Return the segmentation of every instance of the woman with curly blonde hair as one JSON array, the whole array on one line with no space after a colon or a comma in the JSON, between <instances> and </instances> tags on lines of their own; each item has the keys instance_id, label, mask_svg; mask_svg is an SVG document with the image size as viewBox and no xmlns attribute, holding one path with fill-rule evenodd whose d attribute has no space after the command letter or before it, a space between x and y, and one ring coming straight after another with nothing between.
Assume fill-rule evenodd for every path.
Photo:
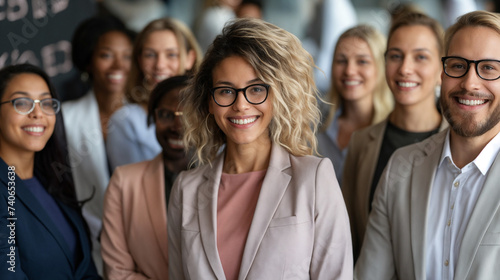
<instances>
[{"instance_id":1,"label":"woman with curly blonde hair","mask_svg":"<svg viewBox=\"0 0 500 280\"><path fill-rule=\"evenodd\" d=\"M352 253L348 218L331 161L313 156L316 149L315 132L320 115L317 105L317 91L313 79L313 60L295 36L271 24L255 19L238 19L226 26L210 47L197 73L185 92L183 104L184 139L188 147L194 148L198 167L180 174L173 187L168 210L169 262L170 279L274 279L296 277L300 279L352 279Z\"/></svg>"}]
</instances>

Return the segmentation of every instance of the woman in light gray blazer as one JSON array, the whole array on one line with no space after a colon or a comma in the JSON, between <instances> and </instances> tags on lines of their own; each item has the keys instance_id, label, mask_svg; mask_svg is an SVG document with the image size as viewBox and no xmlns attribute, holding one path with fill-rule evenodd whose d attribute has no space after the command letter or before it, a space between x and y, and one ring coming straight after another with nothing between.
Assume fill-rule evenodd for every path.
<instances>
[{"instance_id":1,"label":"woman in light gray blazer","mask_svg":"<svg viewBox=\"0 0 500 280\"><path fill-rule=\"evenodd\" d=\"M257 19L239 19L226 26L222 34L217 37L209 49L198 72L185 93L184 107L185 143L195 148L197 168L180 174L173 188L168 210L169 262L169 279L352 279L352 252L348 217L331 161L312 156L316 150L315 131L320 118L316 102L317 92L313 79L313 58L302 48L298 39L283 29Z\"/></svg>"}]
</instances>

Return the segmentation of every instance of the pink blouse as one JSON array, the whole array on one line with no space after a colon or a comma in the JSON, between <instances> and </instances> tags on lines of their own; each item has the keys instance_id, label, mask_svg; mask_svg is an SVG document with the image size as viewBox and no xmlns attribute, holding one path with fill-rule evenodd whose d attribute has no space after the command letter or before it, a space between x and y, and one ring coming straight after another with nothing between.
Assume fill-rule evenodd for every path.
<instances>
[{"instance_id":1,"label":"pink blouse","mask_svg":"<svg viewBox=\"0 0 500 280\"><path fill-rule=\"evenodd\" d=\"M217 213L217 245L220 258L225 274L227 280L238 279L239 271L247 237L252 221L261 188L266 172L265 170L239 174L232 174L222 173L218 194Z\"/></svg>"}]
</instances>

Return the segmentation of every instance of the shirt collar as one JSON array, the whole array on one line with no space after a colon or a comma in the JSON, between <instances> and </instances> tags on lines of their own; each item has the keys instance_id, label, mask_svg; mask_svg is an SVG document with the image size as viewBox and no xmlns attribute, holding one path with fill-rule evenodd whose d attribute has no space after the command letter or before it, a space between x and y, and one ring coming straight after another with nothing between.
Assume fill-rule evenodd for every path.
<instances>
[{"instance_id":1,"label":"shirt collar","mask_svg":"<svg viewBox=\"0 0 500 280\"><path fill-rule=\"evenodd\" d=\"M496 133L498 134L491 140L487 144L480 153L472 162L478 169L483 175L486 175L489 169L492 165L496 157L500 150L500 133ZM440 160L440 167L448 158L455 167L455 165L452 158L450 144L450 130L446 135L442 154ZM470 163L463 167L466 168Z\"/></svg>"},{"instance_id":2,"label":"shirt collar","mask_svg":"<svg viewBox=\"0 0 500 280\"><path fill-rule=\"evenodd\" d=\"M452 158L450 144L450 133L448 130L448 132L446 135L444 144L443 149L439 163L440 163L439 166L440 166L446 161L452 162Z\"/></svg>"}]
</instances>

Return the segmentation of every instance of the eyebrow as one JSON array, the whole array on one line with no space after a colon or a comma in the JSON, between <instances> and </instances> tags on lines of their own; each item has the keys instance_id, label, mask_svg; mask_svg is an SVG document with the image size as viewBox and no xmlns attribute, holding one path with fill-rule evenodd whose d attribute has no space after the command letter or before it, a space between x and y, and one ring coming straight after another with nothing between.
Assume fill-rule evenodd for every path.
<instances>
[{"instance_id":1,"label":"eyebrow","mask_svg":"<svg viewBox=\"0 0 500 280\"><path fill-rule=\"evenodd\" d=\"M14 92L9 95L9 99L13 97L11 96L17 95L15 94L23 95L23 96L31 98L31 95L29 93L21 91L18 91ZM52 95L48 92L44 92L44 93L39 94L39 96L46 96L46 95L50 96Z\"/></svg>"},{"instance_id":2,"label":"eyebrow","mask_svg":"<svg viewBox=\"0 0 500 280\"><path fill-rule=\"evenodd\" d=\"M230 82L226 81L217 81L217 82L213 84L216 85L227 85L233 87L234 87L234 84ZM258 82L262 82L263 81L259 78L255 78L255 79L250 80L245 83L248 85Z\"/></svg>"},{"instance_id":3,"label":"eyebrow","mask_svg":"<svg viewBox=\"0 0 500 280\"><path fill-rule=\"evenodd\" d=\"M411 52L418 52L422 51L429 52L433 52L429 49L425 48L418 48L416 49L412 49ZM386 50L388 51L386 52L393 51L404 52L401 49L397 48L390 48Z\"/></svg>"},{"instance_id":4,"label":"eyebrow","mask_svg":"<svg viewBox=\"0 0 500 280\"><path fill-rule=\"evenodd\" d=\"M160 50L157 50L153 48L145 47L144 46L143 51L146 51L158 52L167 51L178 51L179 49L178 47L168 48Z\"/></svg>"}]
</instances>

